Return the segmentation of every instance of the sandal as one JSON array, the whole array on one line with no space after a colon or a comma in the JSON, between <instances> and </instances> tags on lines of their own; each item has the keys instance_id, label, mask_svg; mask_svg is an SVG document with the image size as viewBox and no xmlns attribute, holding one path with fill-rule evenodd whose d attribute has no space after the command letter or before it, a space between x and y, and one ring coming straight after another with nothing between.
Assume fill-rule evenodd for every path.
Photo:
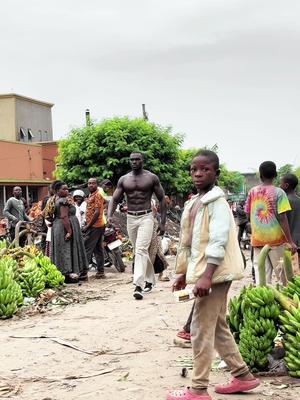
<instances>
[{"instance_id":1,"label":"sandal","mask_svg":"<svg viewBox=\"0 0 300 400\"><path fill-rule=\"evenodd\" d=\"M182 339L187 341L191 341L191 334L183 330L181 331L179 331L176 336Z\"/></svg>"},{"instance_id":2,"label":"sandal","mask_svg":"<svg viewBox=\"0 0 300 400\"><path fill-rule=\"evenodd\" d=\"M211 396L209 395L197 395L189 391L189 388L185 388L187 389L180 390L176 390L168 393L166 397L166 400L212 400Z\"/></svg>"},{"instance_id":3,"label":"sandal","mask_svg":"<svg viewBox=\"0 0 300 400\"><path fill-rule=\"evenodd\" d=\"M231 394L245 392L253 389L260 385L260 383L259 379L255 379L251 380L243 381L233 377L231 381L227 384L221 385L216 385L215 388L215 392L221 394Z\"/></svg>"}]
</instances>

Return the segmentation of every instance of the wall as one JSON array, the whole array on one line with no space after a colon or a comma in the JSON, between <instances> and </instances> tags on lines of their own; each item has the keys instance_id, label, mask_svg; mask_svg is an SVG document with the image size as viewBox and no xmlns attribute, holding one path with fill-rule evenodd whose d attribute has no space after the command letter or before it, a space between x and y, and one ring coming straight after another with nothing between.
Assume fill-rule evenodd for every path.
<instances>
[{"instance_id":1,"label":"wall","mask_svg":"<svg viewBox=\"0 0 300 400\"><path fill-rule=\"evenodd\" d=\"M38 145L3 141L1 139L0 144L0 180L13 180L36 181L40 181L44 179L43 175L42 146Z\"/></svg>"},{"instance_id":2,"label":"wall","mask_svg":"<svg viewBox=\"0 0 300 400\"><path fill-rule=\"evenodd\" d=\"M20 128L22 127L26 133L26 137L25 141L28 141L28 129L30 129L35 137L32 140L32 142L50 141L53 140L52 123L51 107L40 103L27 100L20 98L16 98L16 131L18 135L17 140L19 140L19 136Z\"/></svg>"},{"instance_id":3,"label":"wall","mask_svg":"<svg viewBox=\"0 0 300 400\"><path fill-rule=\"evenodd\" d=\"M42 149L43 172L43 178L46 179L53 180L54 178L53 173L55 169L56 165L55 159L58 153L57 142L50 142L48 143L44 142L46 143L41 143Z\"/></svg>"},{"instance_id":4,"label":"wall","mask_svg":"<svg viewBox=\"0 0 300 400\"><path fill-rule=\"evenodd\" d=\"M15 98L9 97L5 98L4 96L4 98L0 98L0 138L6 140L16 140L16 131L15 108Z\"/></svg>"}]
</instances>

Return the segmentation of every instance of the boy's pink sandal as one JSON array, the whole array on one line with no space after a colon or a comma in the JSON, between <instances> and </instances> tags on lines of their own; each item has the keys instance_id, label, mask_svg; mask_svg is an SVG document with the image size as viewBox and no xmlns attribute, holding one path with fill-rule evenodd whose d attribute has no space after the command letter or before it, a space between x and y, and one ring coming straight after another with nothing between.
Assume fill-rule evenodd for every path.
<instances>
[{"instance_id":1,"label":"boy's pink sandal","mask_svg":"<svg viewBox=\"0 0 300 400\"><path fill-rule=\"evenodd\" d=\"M179 331L177 334L177 338L178 337L187 341L191 341L191 334L182 330L183 331Z\"/></svg>"},{"instance_id":2,"label":"boy's pink sandal","mask_svg":"<svg viewBox=\"0 0 300 400\"><path fill-rule=\"evenodd\" d=\"M221 394L231 394L249 391L259 386L260 382L258 379L255 379L246 381L242 381L233 377L231 381L227 384L223 385L216 385L215 388L215 392Z\"/></svg>"},{"instance_id":3,"label":"boy's pink sandal","mask_svg":"<svg viewBox=\"0 0 300 400\"><path fill-rule=\"evenodd\" d=\"M178 390L171 392L168 393L166 397L166 400L212 400L210 396L208 395L198 395L194 394L187 389L189 388L187 388L183 390Z\"/></svg>"}]
</instances>

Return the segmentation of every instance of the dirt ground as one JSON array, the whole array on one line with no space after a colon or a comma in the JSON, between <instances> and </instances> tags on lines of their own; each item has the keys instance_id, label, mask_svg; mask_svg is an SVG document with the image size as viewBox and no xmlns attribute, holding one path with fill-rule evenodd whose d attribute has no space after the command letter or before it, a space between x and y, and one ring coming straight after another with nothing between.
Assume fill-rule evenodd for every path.
<instances>
[{"instance_id":1,"label":"dirt ground","mask_svg":"<svg viewBox=\"0 0 300 400\"><path fill-rule=\"evenodd\" d=\"M175 347L173 341L178 328L182 327L192 306L191 302L182 304L175 303L173 296L170 291L170 282L159 282L151 294L145 295L144 301L135 301L132 297L131 275L128 267L128 272L121 274L113 271L109 272L107 280L97 281L92 279L81 286L69 286L68 290L78 291L78 303L66 306L58 305L42 314L17 316L12 319L0 322L0 398L11 398L29 400L67 400L71 399L108 400L147 400L164 399L167 390L179 388L189 384L191 371L186 378L180 376L182 368L178 363L180 359L191 358L191 349ZM291 380L287 377L263 378L262 385L250 394L226 396L214 394L213 387L214 383L225 382L229 377L229 372L213 371L211 375L211 385L209 389L214 400L233 399L259 400L272 399L300 400L300 380ZM62 339L88 352L86 353L60 344L48 338L29 338L42 335ZM249 271L244 282L235 283L231 293L237 292L242 284L251 280Z\"/></svg>"}]
</instances>

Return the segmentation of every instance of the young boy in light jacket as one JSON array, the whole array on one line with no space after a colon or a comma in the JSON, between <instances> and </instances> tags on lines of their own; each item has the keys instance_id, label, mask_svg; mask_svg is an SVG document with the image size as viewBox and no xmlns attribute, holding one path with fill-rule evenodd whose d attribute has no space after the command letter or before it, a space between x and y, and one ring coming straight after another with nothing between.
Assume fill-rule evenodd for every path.
<instances>
[{"instance_id":1,"label":"young boy in light jacket","mask_svg":"<svg viewBox=\"0 0 300 400\"><path fill-rule=\"evenodd\" d=\"M219 158L213 151L203 150L198 153L192 161L190 171L193 182L199 194L186 203L181 222L181 229L180 242L176 262L176 271L178 275L173 285L173 290L183 289L187 283L194 283L193 291L196 298L191 328L191 336L194 360L193 378L191 388L168 393L167 400L212 400L207 391L209 376L215 348L230 369L233 376L232 380L227 385L217 385L214 390L218 393L229 394L251 390L259 385L259 380L254 378L240 354L237 346L226 322L227 298L228 292L233 280L241 279L243 275L243 262L236 235L236 230L234 220L222 190L215 185L219 172Z\"/></svg>"}]
</instances>

